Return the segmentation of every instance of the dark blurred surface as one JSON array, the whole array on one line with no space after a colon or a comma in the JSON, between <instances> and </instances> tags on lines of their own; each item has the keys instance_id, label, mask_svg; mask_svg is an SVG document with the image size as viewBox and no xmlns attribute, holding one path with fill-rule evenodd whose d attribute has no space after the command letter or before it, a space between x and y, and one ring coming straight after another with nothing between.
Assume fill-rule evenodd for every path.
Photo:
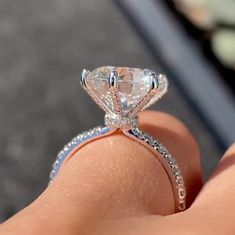
<instances>
[{"instance_id":1,"label":"dark blurred surface","mask_svg":"<svg viewBox=\"0 0 235 235\"><path fill-rule=\"evenodd\" d=\"M46 186L50 167L59 149L78 132L92 127L103 122L103 113L89 98L80 87L78 82L79 74L83 67L92 69L102 65L120 65L151 68L157 71L161 70L149 53L142 42L123 16L111 1L103 0L95 2L90 0L43 0L39 1L33 0L1 0L0 6L0 131L0 222L28 204L39 195ZM201 148L204 171L207 177L218 160L220 153L211 135L172 83L168 95L154 108L166 111L176 116L186 123L197 139Z\"/></svg>"}]
</instances>

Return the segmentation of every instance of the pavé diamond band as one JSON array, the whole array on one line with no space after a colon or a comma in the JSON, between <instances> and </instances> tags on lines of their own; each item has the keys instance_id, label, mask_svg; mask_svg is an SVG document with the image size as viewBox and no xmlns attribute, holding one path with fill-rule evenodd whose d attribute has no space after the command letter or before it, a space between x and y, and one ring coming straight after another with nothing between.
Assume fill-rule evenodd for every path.
<instances>
[{"instance_id":1,"label":"pav\u00e9 diamond band","mask_svg":"<svg viewBox=\"0 0 235 235\"><path fill-rule=\"evenodd\" d=\"M74 138L58 154L50 175L50 182L55 178L62 164L70 158L83 146L99 138L110 135L121 130L123 134L148 148L156 157L160 162L169 176L171 183L175 199L175 205L176 211L183 211L186 207L186 190L183 176L179 166L173 156L165 146L157 140L148 134L138 129L138 113L142 111L160 99L167 92L168 86L168 82L166 76L161 74L159 75L152 71L147 69L142 69L122 67L104 66L93 71L83 70L81 77L81 85L92 98L105 112L105 126L100 126L80 134Z\"/></svg>"}]
</instances>

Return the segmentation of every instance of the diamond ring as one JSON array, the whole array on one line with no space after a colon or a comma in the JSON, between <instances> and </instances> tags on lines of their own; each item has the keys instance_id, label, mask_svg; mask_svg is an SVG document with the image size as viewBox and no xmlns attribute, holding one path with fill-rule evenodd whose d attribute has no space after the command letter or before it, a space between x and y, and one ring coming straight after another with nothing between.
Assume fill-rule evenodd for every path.
<instances>
[{"instance_id":1,"label":"diamond ring","mask_svg":"<svg viewBox=\"0 0 235 235\"><path fill-rule=\"evenodd\" d=\"M185 210L186 206L186 190L183 176L179 166L176 160L166 147L156 139L138 128L139 122L138 114L159 100L167 93L168 83L166 76L162 74L158 74L148 69L131 68L123 67L104 66L96 69L91 72L85 69L82 72L80 80L81 85L84 89L105 113L104 126L96 127L77 136L70 141L58 154L55 162L54 162L50 176L50 183L55 178L62 164L70 159L83 146L96 139L112 134L117 131L122 131L123 134L148 148L152 152L160 162L166 171L170 179L175 200L175 208L176 212Z\"/></svg>"}]
</instances>

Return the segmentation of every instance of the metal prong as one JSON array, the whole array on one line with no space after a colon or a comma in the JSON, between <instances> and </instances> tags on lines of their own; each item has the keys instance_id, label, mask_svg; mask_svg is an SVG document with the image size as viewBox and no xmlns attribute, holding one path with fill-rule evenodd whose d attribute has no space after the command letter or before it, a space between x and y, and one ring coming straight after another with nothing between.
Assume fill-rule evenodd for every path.
<instances>
[{"instance_id":1,"label":"metal prong","mask_svg":"<svg viewBox=\"0 0 235 235\"><path fill-rule=\"evenodd\" d=\"M81 86L85 89L87 88L86 83L86 79L89 73L90 73L89 70L85 69L83 69L81 74L80 79Z\"/></svg>"},{"instance_id":2,"label":"metal prong","mask_svg":"<svg viewBox=\"0 0 235 235\"><path fill-rule=\"evenodd\" d=\"M113 88L117 89L118 87L118 73L115 71L111 71L109 78L109 88Z\"/></svg>"},{"instance_id":3,"label":"metal prong","mask_svg":"<svg viewBox=\"0 0 235 235\"><path fill-rule=\"evenodd\" d=\"M120 98L118 90L118 73L115 71L111 71L109 78L109 90L111 94L111 98L113 103L115 113L119 115L122 113L121 106Z\"/></svg>"},{"instance_id":4,"label":"metal prong","mask_svg":"<svg viewBox=\"0 0 235 235\"><path fill-rule=\"evenodd\" d=\"M166 75L162 74L158 74L156 79L158 80L158 85L157 89L158 93L157 95L155 94L154 93L154 97L144 106L142 110L143 110L149 107L160 100L167 92L168 90L168 81Z\"/></svg>"},{"instance_id":5,"label":"metal prong","mask_svg":"<svg viewBox=\"0 0 235 235\"><path fill-rule=\"evenodd\" d=\"M151 90L156 90L159 86L158 75L154 72L153 71L151 78L152 76L152 85Z\"/></svg>"}]
</instances>

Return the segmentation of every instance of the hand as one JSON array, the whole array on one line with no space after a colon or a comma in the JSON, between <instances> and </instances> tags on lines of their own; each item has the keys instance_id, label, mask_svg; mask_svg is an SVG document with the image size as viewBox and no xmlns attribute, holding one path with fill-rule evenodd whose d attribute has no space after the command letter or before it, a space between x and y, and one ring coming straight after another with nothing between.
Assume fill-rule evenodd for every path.
<instances>
[{"instance_id":1,"label":"hand","mask_svg":"<svg viewBox=\"0 0 235 235\"><path fill-rule=\"evenodd\" d=\"M173 117L166 114L148 111L141 114L141 128L154 136L166 145L176 158L181 168L186 181L188 206L190 208L183 212L174 214L174 200L170 182L166 173L156 157L146 148L121 134L114 135L97 140L83 147L79 152L79 157L75 156L64 165L56 178L37 200L1 225L0 230L0 235L36 235L43 234L70 235L77 234L114 235L118 234L125 235L154 235L158 234L165 235L176 234L185 235L198 234L202 235L211 234L216 235L227 234L235 234L235 205L234 201L235 195L235 144L227 151L207 183L202 187L201 173L198 147L191 135L184 125Z\"/></svg>"}]
</instances>

